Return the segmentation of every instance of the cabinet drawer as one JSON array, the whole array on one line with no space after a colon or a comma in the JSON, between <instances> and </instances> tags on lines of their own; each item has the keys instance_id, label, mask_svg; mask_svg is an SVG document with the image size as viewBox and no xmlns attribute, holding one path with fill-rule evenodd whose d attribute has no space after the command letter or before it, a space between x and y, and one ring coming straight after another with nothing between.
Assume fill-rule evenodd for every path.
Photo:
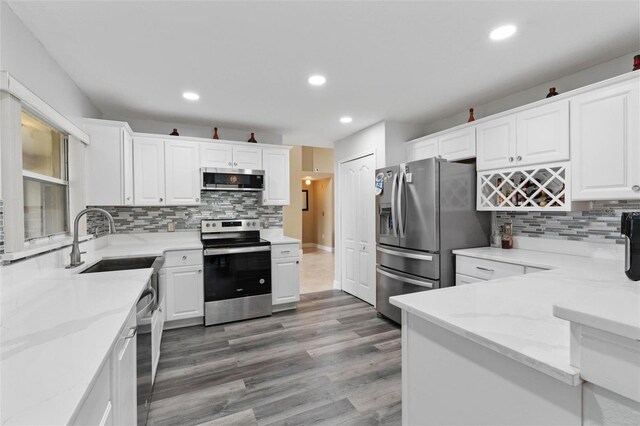
<instances>
[{"instance_id":1,"label":"cabinet drawer","mask_svg":"<svg viewBox=\"0 0 640 426\"><path fill-rule=\"evenodd\" d=\"M299 244L281 244L279 245L271 245L272 259L291 257L299 257Z\"/></svg>"},{"instance_id":2,"label":"cabinet drawer","mask_svg":"<svg viewBox=\"0 0 640 426\"><path fill-rule=\"evenodd\" d=\"M467 257L461 256L457 256L456 273L466 275L472 277L479 278L483 280L488 280L513 276L521 275L525 274L525 267L520 265Z\"/></svg>"},{"instance_id":3,"label":"cabinet drawer","mask_svg":"<svg viewBox=\"0 0 640 426\"><path fill-rule=\"evenodd\" d=\"M458 273L456 275L456 283L455 281L456 286L464 285L479 282L484 282L485 280L478 278L465 275Z\"/></svg>"},{"instance_id":4,"label":"cabinet drawer","mask_svg":"<svg viewBox=\"0 0 640 426\"><path fill-rule=\"evenodd\" d=\"M165 259L164 266L167 267L192 266L203 265L203 252L200 250L181 250L179 251L170 251L165 253Z\"/></svg>"}]
</instances>

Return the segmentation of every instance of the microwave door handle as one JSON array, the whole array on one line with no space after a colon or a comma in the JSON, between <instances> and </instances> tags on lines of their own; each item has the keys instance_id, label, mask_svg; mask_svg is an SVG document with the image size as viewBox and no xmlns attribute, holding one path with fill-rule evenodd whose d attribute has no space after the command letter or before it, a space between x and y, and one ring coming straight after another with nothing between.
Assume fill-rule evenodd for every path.
<instances>
[{"instance_id":1,"label":"microwave door handle","mask_svg":"<svg viewBox=\"0 0 640 426\"><path fill-rule=\"evenodd\" d=\"M391 202L391 219L393 232L393 236L396 237L398 236L398 226L396 208L396 192L397 192L396 188L398 184L398 174L394 174L392 185Z\"/></svg>"}]
</instances>

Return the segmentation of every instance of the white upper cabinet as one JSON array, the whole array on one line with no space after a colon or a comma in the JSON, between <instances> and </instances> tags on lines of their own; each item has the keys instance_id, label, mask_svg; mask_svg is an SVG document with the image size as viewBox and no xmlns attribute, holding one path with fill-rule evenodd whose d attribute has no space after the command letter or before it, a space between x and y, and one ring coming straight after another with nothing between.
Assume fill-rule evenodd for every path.
<instances>
[{"instance_id":1,"label":"white upper cabinet","mask_svg":"<svg viewBox=\"0 0 640 426\"><path fill-rule=\"evenodd\" d=\"M569 159L569 112L568 101L564 100L501 117L478 124L476 128L477 136L477 167L479 171L518 166L565 161Z\"/></svg>"},{"instance_id":2,"label":"white upper cabinet","mask_svg":"<svg viewBox=\"0 0 640 426\"><path fill-rule=\"evenodd\" d=\"M467 127L459 130L443 134L438 137L438 155L450 161L454 161L476 157L476 140L475 127Z\"/></svg>"},{"instance_id":3,"label":"white upper cabinet","mask_svg":"<svg viewBox=\"0 0 640 426\"><path fill-rule=\"evenodd\" d=\"M262 149L257 147L249 146L233 146L233 168L240 169L247 169L262 170Z\"/></svg>"},{"instance_id":4,"label":"white upper cabinet","mask_svg":"<svg viewBox=\"0 0 640 426\"><path fill-rule=\"evenodd\" d=\"M477 171L513 166L515 161L516 143L516 119L515 115L509 115L503 117L481 123L476 126L477 144Z\"/></svg>"},{"instance_id":5,"label":"white upper cabinet","mask_svg":"<svg viewBox=\"0 0 640 426\"><path fill-rule=\"evenodd\" d=\"M200 143L200 166L207 168L233 168L233 146L224 144L217 142L213 142L209 143Z\"/></svg>"},{"instance_id":6,"label":"white upper cabinet","mask_svg":"<svg viewBox=\"0 0 640 426\"><path fill-rule=\"evenodd\" d=\"M165 171L166 205L190 205L199 204L200 200L199 146L195 143L186 141L176 141L173 140L165 142Z\"/></svg>"},{"instance_id":7,"label":"white upper cabinet","mask_svg":"<svg viewBox=\"0 0 640 426\"><path fill-rule=\"evenodd\" d=\"M639 89L638 78L580 95L570 100L571 108L572 191L572 199L577 200L607 200L640 199L640 178Z\"/></svg>"},{"instance_id":8,"label":"white upper cabinet","mask_svg":"<svg viewBox=\"0 0 640 426\"><path fill-rule=\"evenodd\" d=\"M85 119L84 128L91 137L91 144L87 145L86 150L87 171L86 176L87 192L87 205L133 205L133 193L132 134L130 129L126 123L91 119Z\"/></svg>"},{"instance_id":9,"label":"white upper cabinet","mask_svg":"<svg viewBox=\"0 0 640 426\"><path fill-rule=\"evenodd\" d=\"M248 146L242 146L227 144L220 142L213 142L211 143L204 143L200 144L200 166L208 168L254 169L262 170L262 148L253 146L247 143Z\"/></svg>"},{"instance_id":10,"label":"white upper cabinet","mask_svg":"<svg viewBox=\"0 0 640 426\"><path fill-rule=\"evenodd\" d=\"M289 180L290 176L289 155L289 149L277 148L265 148L262 150L263 158L263 168L265 172L265 188L263 192L263 205L290 205L290 195Z\"/></svg>"},{"instance_id":11,"label":"white upper cabinet","mask_svg":"<svg viewBox=\"0 0 640 426\"><path fill-rule=\"evenodd\" d=\"M569 101L565 100L524 111L516 115L517 140L516 165L528 165L569 160Z\"/></svg>"},{"instance_id":12,"label":"white upper cabinet","mask_svg":"<svg viewBox=\"0 0 640 426\"><path fill-rule=\"evenodd\" d=\"M435 157L439 156L438 149L438 142L437 138L423 138L407 143L406 147L407 151L407 161L409 162L424 159Z\"/></svg>"},{"instance_id":13,"label":"white upper cabinet","mask_svg":"<svg viewBox=\"0 0 640 426\"><path fill-rule=\"evenodd\" d=\"M134 196L136 205L165 205L165 166L164 141L160 139L146 138L135 138L133 142L134 150Z\"/></svg>"}]
</instances>

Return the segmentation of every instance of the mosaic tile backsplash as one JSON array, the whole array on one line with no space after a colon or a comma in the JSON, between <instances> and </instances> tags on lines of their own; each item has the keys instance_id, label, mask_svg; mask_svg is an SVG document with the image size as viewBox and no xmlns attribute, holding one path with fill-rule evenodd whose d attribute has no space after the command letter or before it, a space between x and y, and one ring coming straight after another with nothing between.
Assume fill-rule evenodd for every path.
<instances>
[{"instance_id":1,"label":"mosaic tile backsplash","mask_svg":"<svg viewBox=\"0 0 640 426\"><path fill-rule=\"evenodd\" d=\"M159 206L155 207L113 206L100 206L109 212L113 216L117 233L152 232L166 232L169 221L175 223L176 231L200 229L200 220L205 219L224 219L255 218L260 219L263 228L283 227L283 208L279 206L262 206L260 200L261 194L252 192L224 191L201 191L201 206ZM102 235L108 232L108 222L102 215L89 212L87 222L88 232L98 235Z\"/></svg>"},{"instance_id":2,"label":"mosaic tile backsplash","mask_svg":"<svg viewBox=\"0 0 640 426\"><path fill-rule=\"evenodd\" d=\"M4 217L3 202L4 201L0 200L0 254L4 253Z\"/></svg>"},{"instance_id":3,"label":"mosaic tile backsplash","mask_svg":"<svg viewBox=\"0 0 640 426\"><path fill-rule=\"evenodd\" d=\"M624 244L624 240L620 235L621 216L622 212L640 211L640 201L599 201L593 202L590 211L574 212L513 212L496 212L496 224L499 228L506 223L512 223L514 235L519 236L582 241L601 243Z\"/></svg>"}]
</instances>

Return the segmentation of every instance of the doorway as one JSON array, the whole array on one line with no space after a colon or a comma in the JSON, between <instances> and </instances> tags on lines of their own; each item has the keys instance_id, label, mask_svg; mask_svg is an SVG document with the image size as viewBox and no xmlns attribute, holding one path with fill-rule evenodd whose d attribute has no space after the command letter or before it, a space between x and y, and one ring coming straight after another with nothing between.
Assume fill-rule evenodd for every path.
<instances>
[{"instance_id":1,"label":"doorway","mask_svg":"<svg viewBox=\"0 0 640 426\"><path fill-rule=\"evenodd\" d=\"M343 290L375 306L376 293L375 280L375 194L374 184L375 164L374 154L370 154L352 160L340 163L340 208L341 230L340 234L341 266L340 271Z\"/></svg>"},{"instance_id":2,"label":"doorway","mask_svg":"<svg viewBox=\"0 0 640 426\"><path fill-rule=\"evenodd\" d=\"M334 194L332 177L316 177L309 174L301 181L302 193L302 240L303 256L301 270L301 293L324 291L333 289L334 267L334 213L333 200Z\"/></svg>"}]
</instances>

